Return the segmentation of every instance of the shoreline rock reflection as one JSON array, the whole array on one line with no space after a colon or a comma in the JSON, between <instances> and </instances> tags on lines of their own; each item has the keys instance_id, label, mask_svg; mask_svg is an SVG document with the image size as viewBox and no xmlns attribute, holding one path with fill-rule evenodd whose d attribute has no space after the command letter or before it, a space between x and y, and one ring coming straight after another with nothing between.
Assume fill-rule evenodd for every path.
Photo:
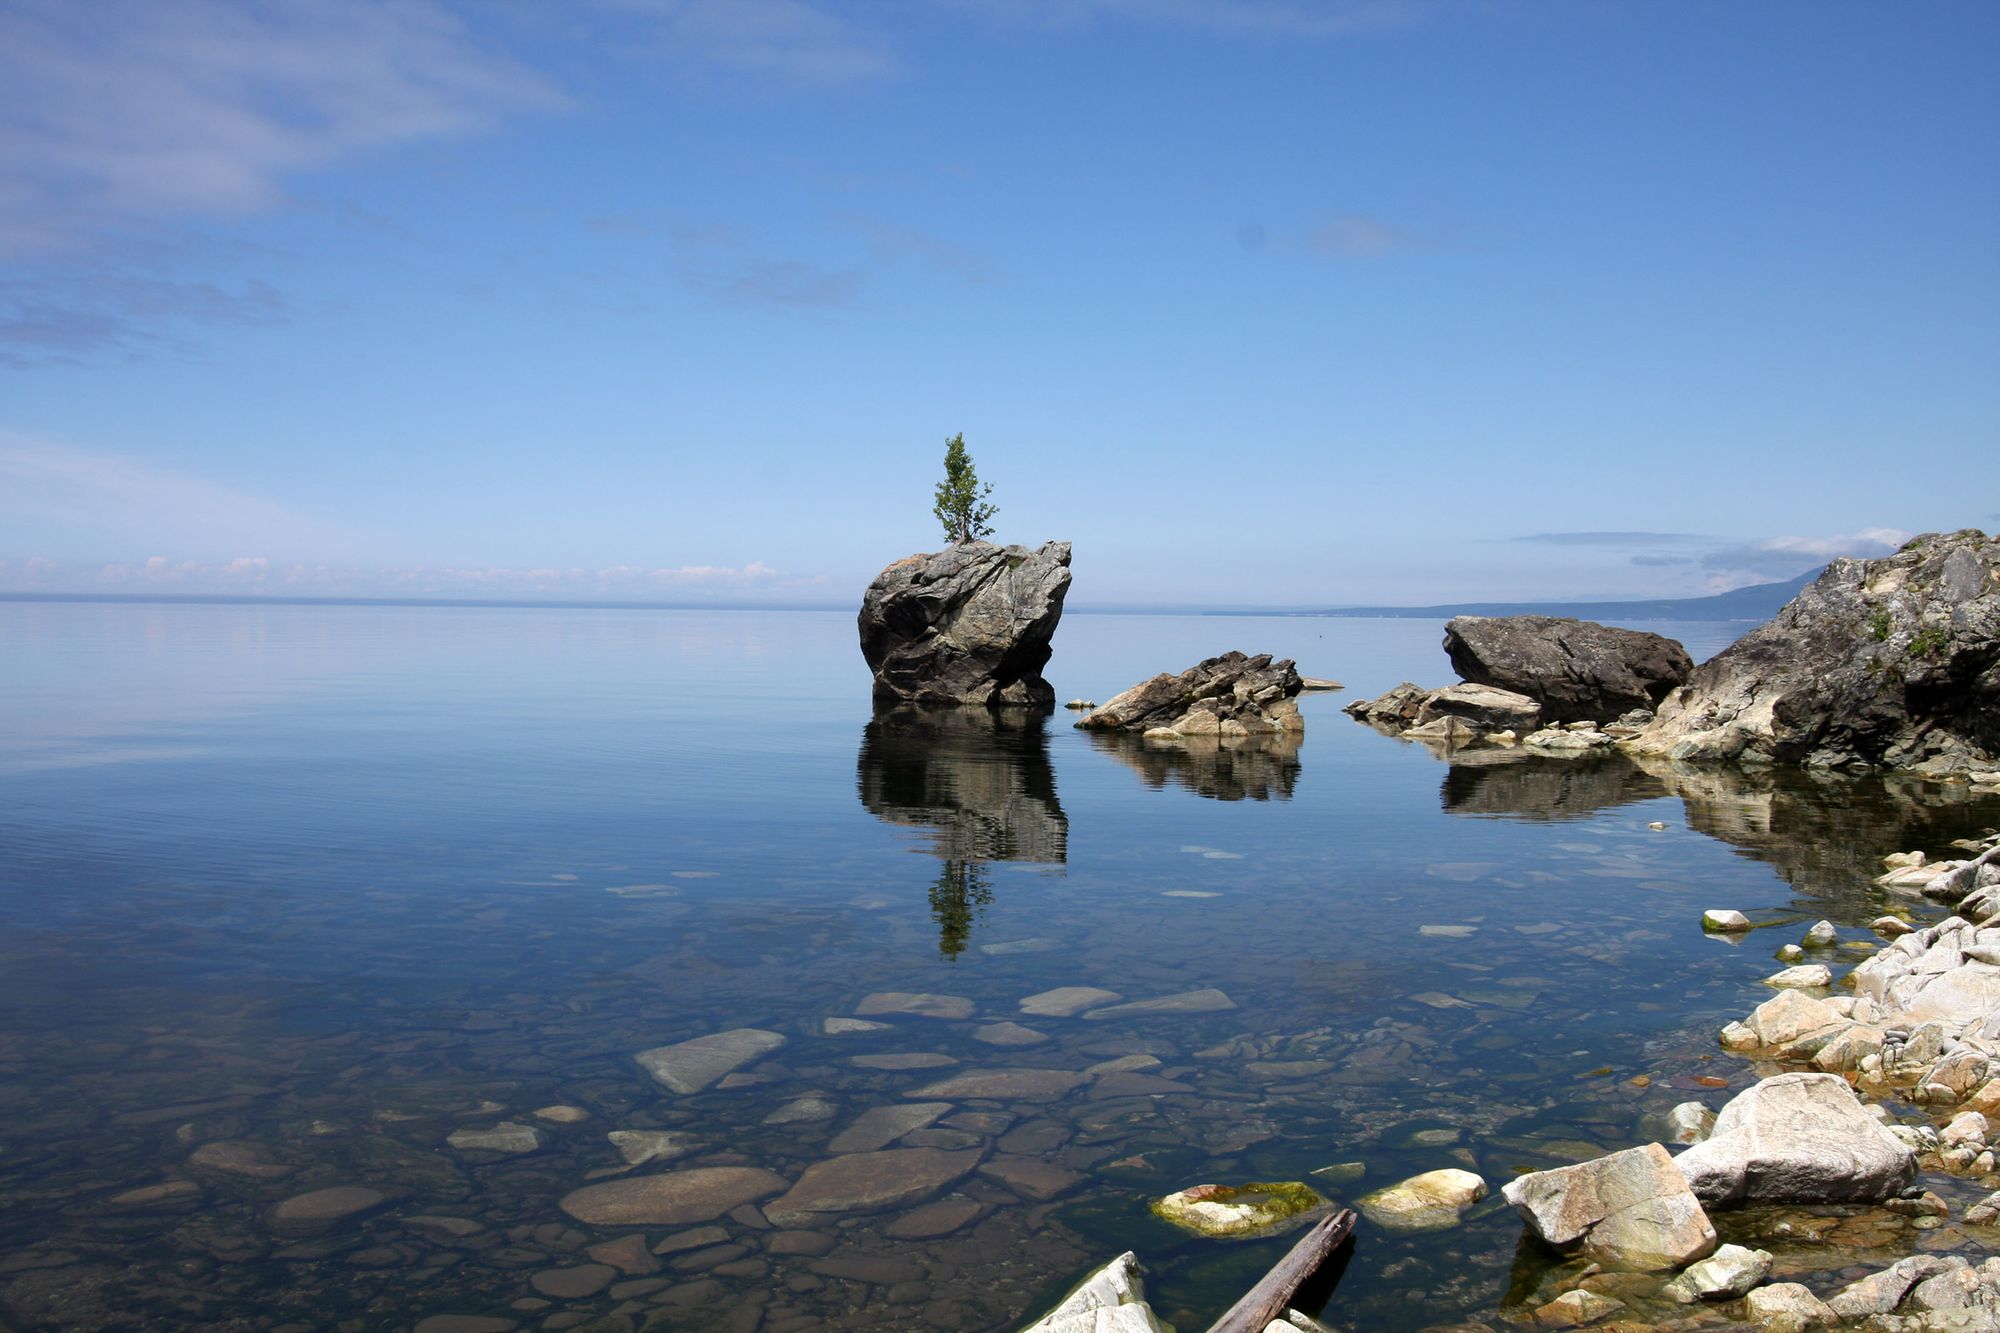
<instances>
[{"instance_id":1,"label":"shoreline rock reflection","mask_svg":"<svg viewBox=\"0 0 2000 1333\"><path fill-rule=\"evenodd\" d=\"M908 707L881 710L864 728L857 759L857 789L862 805L883 822L929 830L932 853L941 861L940 873L927 892L943 956L955 959L969 944L976 922L993 897L985 863L1009 861L1057 865L1066 864L1068 821L1057 796L1043 715L1031 710Z\"/></svg>"},{"instance_id":2,"label":"shoreline rock reflection","mask_svg":"<svg viewBox=\"0 0 2000 1333\"><path fill-rule=\"evenodd\" d=\"M1170 783L1202 797L1223 801L1284 801L1293 798L1300 767L1298 755L1300 739L1296 733L1219 740L1205 737L1184 737L1172 740L1151 739L1125 732L1095 731L1088 734L1093 747L1130 767L1151 790L1164 790Z\"/></svg>"}]
</instances>

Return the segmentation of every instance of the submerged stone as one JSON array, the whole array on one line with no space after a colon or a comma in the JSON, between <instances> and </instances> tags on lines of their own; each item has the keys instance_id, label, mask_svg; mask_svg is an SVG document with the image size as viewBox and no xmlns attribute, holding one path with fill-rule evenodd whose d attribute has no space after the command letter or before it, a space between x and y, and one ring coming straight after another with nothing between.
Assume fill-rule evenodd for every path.
<instances>
[{"instance_id":1,"label":"submerged stone","mask_svg":"<svg viewBox=\"0 0 2000 1333\"><path fill-rule=\"evenodd\" d=\"M448 1145L460 1152L472 1151L511 1155L522 1155L538 1151L545 1145L542 1133L536 1128L512 1122L503 1122L488 1129L462 1129L452 1132L447 1139Z\"/></svg>"},{"instance_id":2,"label":"submerged stone","mask_svg":"<svg viewBox=\"0 0 2000 1333\"><path fill-rule=\"evenodd\" d=\"M1110 1018L1167 1014L1206 1013L1233 1010L1238 1006L1222 991L1214 988L1204 988L1148 1000L1125 1003L1091 1010L1083 1015L1086 1020L1101 1020Z\"/></svg>"},{"instance_id":3,"label":"submerged stone","mask_svg":"<svg viewBox=\"0 0 2000 1333\"><path fill-rule=\"evenodd\" d=\"M707 1167L615 1180L585 1187L562 1197L558 1206L572 1217L594 1226L682 1225L710 1221L741 1205L777 1195L789 1187L785 1178L768 1170L745 1167Z\"/></svg>"},{"instance_id":4,"label":"submerged stone","mask_svg":"<svg viewBox=\"0 0 2000 1333\"><path fill-rule=\"evenodd\" d=\"M1085 1074L1059 1070L1039 1069L997 1069L967 1072L907 1093L912 1098L942 1100L984 1099L1021 1102L1045 1102L1057 1100L1090 1080Z\"/></svg>"},{"instance_id":5,"label":"submerged stone","mask_svg":"<svg viewBox=\"0 0 2000 1333\"><path fill-rule=\"evenodd\" d=\"M1241 1238L1266 1235L1286 1228L1303 1216L1330 1207L1329 1202L1304 1183L1292 1182L1253 1182L1238 1186L1205 1184L1178 1191L1155 1202L1151 1207L1156 1216L1196 1234L1219 1238Z\"/></svg>"},{"instance_id":6,"label":"submerged stone","mask_svg":"<svg viewBox=\"0 0 2000 1333\"><path fill-rule=\"evenodd\" d=\"M1023 1013L1034 1016L1069 1017L1088 1009L1099 1008L1122 999L1118 992L1086 986L1057 987L1022 999L1019 1006Z\"/></svg>"},{"instance_id":7,"label":"submerged stone","mask_svg":"<svg viewBox=\"0 0 2000 1333\"><path fill-rule=\"evenodd\" d=\"M691 1135L678 1131L638 1130L620 1130L609 1132L606 1137L628 1165L640 1165L656 1162L664 1163L686 1155L693 1149L695 1141Z\"/></svg>"},{"instance_id":8,"label":"submerged stone","mask_svg":"<svg viewBox=\"0 0 2000 1333\"><path fill-rule=\"evenodd\" d=\"M779 1033L744 1027L640 1052L634 1058L657 1082L677 1093L685 1095L704 1090L727 1075L783 1046L787 1039Z\"/></svg>"},{"instance_id":9,"label":"submerged stone","mask_svg":"<svg viewBox=\"0 0 2000 1333\"><path fill-rule=\"evenodd\" d=\"M848 1154L822 1161L808 1168L784 1196L763 1208L769 1221L781 1227L799 1226L827 1214L880 1211L918 1202L969 1175L984 1155L978 1150L956 1152L927 1148L908 1148Z\"/></svg>"},{"instance_id":10,"label":"submerged stone","mask_svg":"<svg viewBox=\"0 0 2000 1333\"><path fill-rule=\"evenodd\" d=\"M297 1195L280 1202L273 1211L273 1220L281 1226L317 1225L341 1221L372 1211L388 1202L388 1196L380 1191L360 1186L334 1186Z\"/></svg>"},{"instance_id":11,"label":"submerged stone","mask_svg":"<svg viewBox=\"0 0 2000 1333\"><path fill-rule=\"evenodd\" d=\"M865 996L856 1007L856 1014L865 1017L877 1015L904 1015L956 1020L970 1017L975 1007L971 998L925 993L881 992Z\"/></svg>"},{"instance_id":12,"label":"submerged stone","mask_svg":"<svg viewBox=\"0 0 2000 1333\"><path fill-rule=\"evenodd\" d=\"M930 1125L953 1108L951 1102L936 1101L875 1107L865 1111L827 1145L827 1151L834 1154L872 1152L882 1149L907 1134Z\"/></svg>"}]
</instances>

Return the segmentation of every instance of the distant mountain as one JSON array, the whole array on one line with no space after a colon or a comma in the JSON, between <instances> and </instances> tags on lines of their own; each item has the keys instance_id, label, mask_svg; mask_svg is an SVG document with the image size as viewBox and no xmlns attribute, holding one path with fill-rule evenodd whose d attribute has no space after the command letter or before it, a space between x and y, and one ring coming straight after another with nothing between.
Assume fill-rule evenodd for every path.
<instances>
[{"instance_id":1,"label":"distant mountain","mask_svg":"<svg viewBox=\"0 0 2000 1333\"><path fill-rule=\"evenodd\" d=\"M1787 582L1752 585L1721 594L1694 598L1635 601L1503 603L1465 603L1418 607L1349 607L1297 613L1312 616L1446 619L1460 615L1504 616L1530 614L1565 616L1598 621L1653 620L1710 621L1767 621L1821 572L1816 569Z\"/></svg>"}]
</instances>

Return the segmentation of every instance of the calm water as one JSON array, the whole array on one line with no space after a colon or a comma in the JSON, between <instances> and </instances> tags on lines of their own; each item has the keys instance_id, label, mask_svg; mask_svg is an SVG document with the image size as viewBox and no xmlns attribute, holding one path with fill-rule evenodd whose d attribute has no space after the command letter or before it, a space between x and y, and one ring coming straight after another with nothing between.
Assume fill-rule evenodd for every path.
<instances>
[{"instance_id":1,"label":"calm water","mask_svg":"<svg viewBox=\"0 0 2000 1333\"><path fill-rule=\"evenodd\" d=\"M874 718L847 614L8 605L0 616L0 1327L402 1329L433 1313L497 1316L530 1328L1014 1328L1098 1260L1138 1249L1162 1315L1198 1331L1285 1249L1288 1238L1229 1244L1185 1238L1147 1215L1148 1200L1194 1182L1300 1178L1334 1163L1365 1163L1360 1183L1317 1181L1336 1200L1441 1165L1473 1166L1491 1181L1646 1139L1645 1117L1752 1081L1712 1034L1755 1002L1782 931L1734 947L1699 932L1702 908L1733 905L1764 921L1863 923L1884 906L1868 879L1883 851L1945 845L2000 821L2000 810L1930 786L1643 772L1624 762L1450 763L1349 722L1338 704L1405 679L1449 679L1432 622L1068 616L1049 673L1060 697L1095 698L1228 647L1283 654L1352 688L1306 700L1307 739L1294 753L1168 755L1045 722L915 714ZM967 1098L903 1143L980 1154L981 1168L944 1192L959 1208L827 1215L780 1244L754 1209L678 1226L589 1228L557 1208L569 1191L627 1170L608 1131L682 1130L696 1146L670 1168L746 1164L796 1180L857 1116L950 1076L993 1069L1081 1070L1138 1053L1158 1065L1095 1076L1051 1099ZM1496 1198L1452 1230L1403 1237L1365 1227L1325 1318L1345 1329L1420 1329L1519 1301L1546 1265ZM724 1084L681 1097L652 1082L635 1052L741 1026L783 1033L785 1046ZM1233 1008L1092 1018L1024 1016L1021 999L1058 986L1098 986L1133 1002L1213 987ZM879 1031L824 1033L874 992L928 992L969 1001L966 1019L886 1015ZM377 1191L376 1207L319 1227L282 1223L278 1202L333 1185ZM545 1146L518 1157L452 1149L449 1134L502 1121L538 1126ZM1660 626L1705 658L1741 626ZM587 1248L643 1233L609 1283Z\"/></svg>"}]
</instances>

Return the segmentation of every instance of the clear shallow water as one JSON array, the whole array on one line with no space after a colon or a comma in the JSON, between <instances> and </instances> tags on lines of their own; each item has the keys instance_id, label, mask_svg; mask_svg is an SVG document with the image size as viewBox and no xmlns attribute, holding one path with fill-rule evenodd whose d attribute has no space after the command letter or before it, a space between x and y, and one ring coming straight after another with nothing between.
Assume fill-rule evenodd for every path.
<instances>
[{"instance_id":1,"label":"clear shallow water","mask_svg":"<svg viewBox=\"0 0 2000 1333\"><path fill-rule=\"evenodd\" d=\"M1883 904L1868 880L1882 851L1945 845L2000 818L1940 787L1642 771L1622 762L1449 763L1347 721L1338 704L1407 678L1442 684L1450 675L1430 622L1070 615L1048 672L1060 696L1096 698L1224 648L1277 652L1352 689L1306 699L1307 739L1295 753L1179 757L1020 719L873 715L847 614L0 605L0 619L0 1316L21 1328L396 1328L432 1313L505 1315L527 1327L1010 1328L1095 1262L1130 1247L1148 1263L1156 1306L1185 1330L1205 1327L1289 1242L1198 1242L1151 1219L1148 1200L1201 1180L1282 1179L1361 1160L1364 1181L1325 1186L1337 1200L1433 1167L1468 1164L1490 1180L1644 1140L1642 1117L1752 1080L1712 1033L1758 1000L1777 932L1733 948L1698 931L1702 908L1735 905L1766 921L1866 922ZM754 1214L718 1218L726 1236L587 1296L549 1295L535 1276L592 1262L585 1249L639 1230L651 1247L689 1227L580 1227L557 1200L622 1165L607 1130L680 1129L700 1146L673 1166L759 1165L795 1181L857 1116L952 1075L1004 1067L1075 1071L1139 1052L1159 1066L1091 1080L1053 1100L967 1099L910 1142L981 1155L983 1169L946 1190L970 1216L939 1237L892 1234L914 1206L812 1221L831 1254L777 1254ZM1497 1308L1545 1266L1495 1199L1454 1230L1400 1238L1365 1228L1326 1317L1340 1327L1408 1330ZM677 1097L645 1076L635 1051L747 1025L788 1039L738 1084ZM1099 986L1132 1001L1214 987L1233 1009L1090 1019L1022 1016L1021 999L1056 986ZM827 1037L821 1025L882 990L963 996L966 1020L888 1016L886 1030ZM385 1196L378 1209L322 1229L279 1226L273 1206L300 1192L353 1184ZM539 1125L547 1146L511 1159L450 1149L449 1133L502 1120ZM210 1142L247 1143L285 1175L262 1178L189 1162ZM1702 659L1737 627L1663 626ZM1015 1019L1047 1040L1005 1048L973 1034ZM834 1107L830 1120L785 1118L806 1097ZM554 1104L589 1113L574 1125L533 1119ZM894 1055L936 1056L933 1067L875 1068ZM412 1217L449 1217L476 1228L456 1236Z\"/></svg>"}]
</instances>

